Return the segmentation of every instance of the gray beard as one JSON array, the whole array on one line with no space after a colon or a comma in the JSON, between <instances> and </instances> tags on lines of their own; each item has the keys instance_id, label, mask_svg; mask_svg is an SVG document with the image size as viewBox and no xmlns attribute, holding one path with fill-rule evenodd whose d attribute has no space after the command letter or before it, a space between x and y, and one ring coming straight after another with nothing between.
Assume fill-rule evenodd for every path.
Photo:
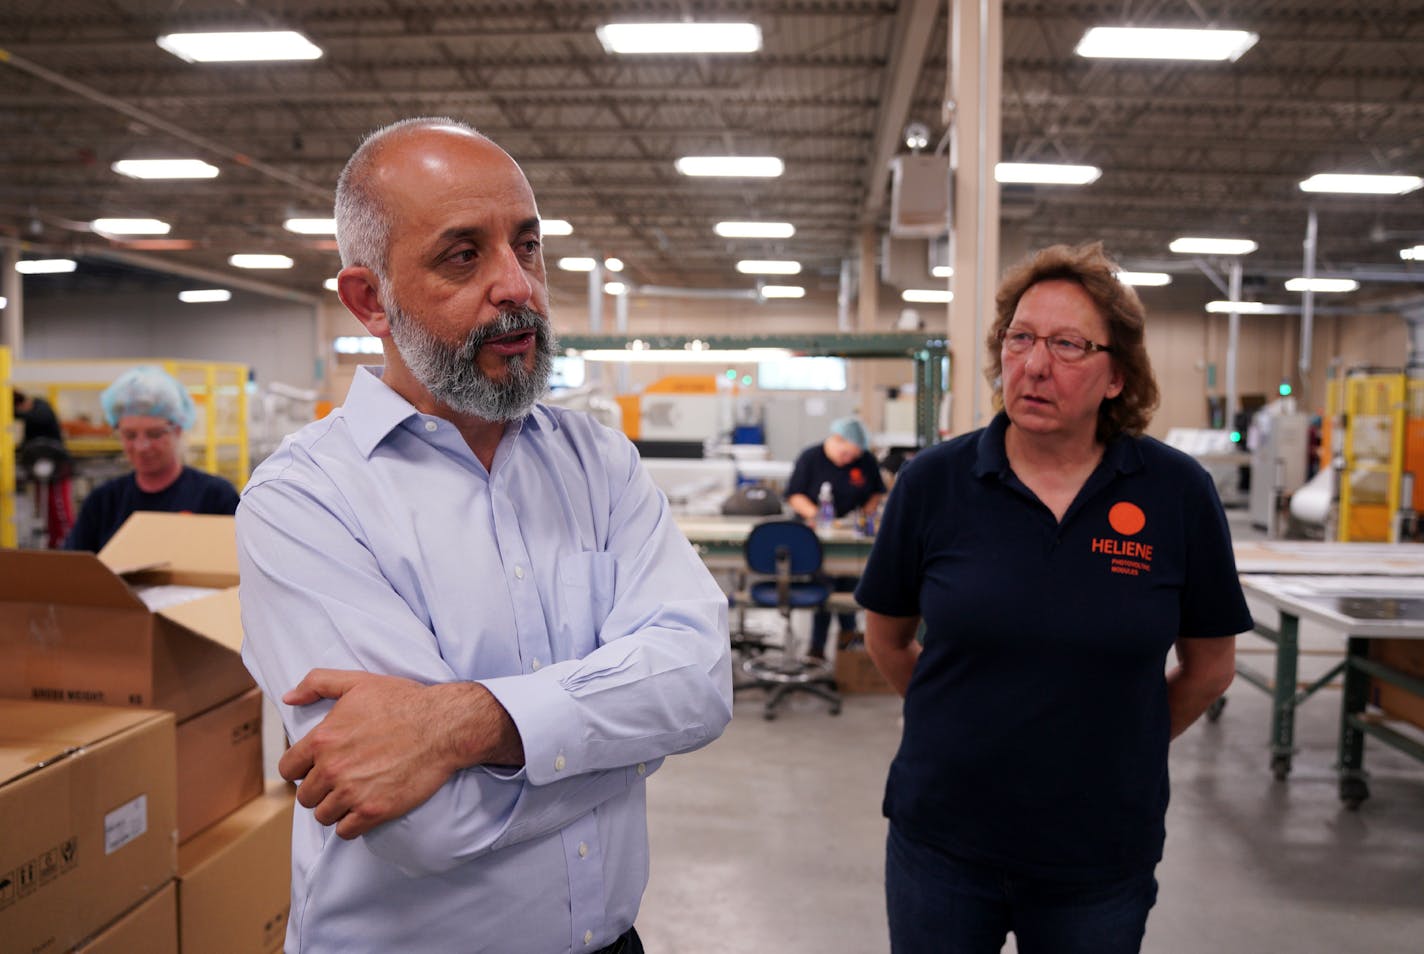
<instances>
[{"instance_id":1,"label":"gray beard","mask_svg":"<svg viewBox=\"0 0 1424 954\"><path fill-rule=\"evenodd\" d=\"M462 343L451 346L433 335L420 321L411 318L394 300L384 303L394 344L411 374L438 400L456 412L492 422L508 422L524 417L547 390L558 340L546 316L529 307L501 312L493 323L473 329ZM490 340L533 327L535 331L535 360L533 370L526 368L524 355L510 355L506 360L507 378L502 382L493 381L480 369L477 359L480 348Z\"/></svg>"}]
</instances>

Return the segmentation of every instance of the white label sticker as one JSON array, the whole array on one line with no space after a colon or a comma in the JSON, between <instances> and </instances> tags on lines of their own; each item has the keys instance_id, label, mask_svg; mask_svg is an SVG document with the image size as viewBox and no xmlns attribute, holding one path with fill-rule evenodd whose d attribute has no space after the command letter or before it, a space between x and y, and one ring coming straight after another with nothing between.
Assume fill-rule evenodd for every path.
<instances>
[{"instance_id":1,"label":"white label sticker","mask_svg":"<svg viewBox=\"0 0 1424 954\"><path fill-rule=\"evenodd\" d=\"M105 817L105 855L111 854L128 843L144 835L147 830L147 795L141 795L110 812Z\"/></svg>"}]
</instances>

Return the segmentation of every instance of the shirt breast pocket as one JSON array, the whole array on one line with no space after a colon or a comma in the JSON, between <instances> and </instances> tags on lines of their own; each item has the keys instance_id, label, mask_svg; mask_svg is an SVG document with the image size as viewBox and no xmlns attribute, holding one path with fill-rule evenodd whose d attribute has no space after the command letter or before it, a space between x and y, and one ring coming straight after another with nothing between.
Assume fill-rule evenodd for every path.
<instances>
[{"instance_id":1,"label":"shirt breast pocket","mask_svg":"<svg viewBox=\"0 0 1424 954\"><path fill-rule=\"evenodd\" d=\"M581 657L601 643L604 625L612 608L616 589L616 557L610 553L589 551L562 555L558 562L556 603L560 609L553 626L569 643L575 657Z\"/></svg>"}]
</instances>

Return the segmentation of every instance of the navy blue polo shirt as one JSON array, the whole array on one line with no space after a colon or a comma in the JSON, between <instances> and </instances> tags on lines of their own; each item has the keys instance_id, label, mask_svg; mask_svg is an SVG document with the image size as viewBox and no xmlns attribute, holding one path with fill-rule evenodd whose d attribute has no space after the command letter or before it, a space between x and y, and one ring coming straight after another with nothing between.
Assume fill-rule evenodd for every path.
<instances>
[{"instance_id":1,"label":"navy blue polo shirt","mask_svg":"<svg viewBox=\"0 0 1424 954\"><path fill-rule=\"evenodd\" d=\"M1109 879L1148 870L1161 858L1168 795L1167 756L1170 734L1165 658L1177 638L1229 637L1253 626L1237 578L1225 516L1210 478L1194 460L1150 438L1117 437L1060 522L1011 471L1003 446L1007 419L1001 412L988 427L921 452L902 472L887 502L882 524L855 597L861 605L883 615L924 618L924 647L908 688L902 743L889 773L883 811L903 833L960 858L1030 875L1073 881Z\"/></svg>"},{"instance_id":2,"label":"navy blue polo shirt","mask_svg":"<svg viewBox=\"0 0 1424 954\"><path fill-rule=\"evenodd\" d=\"M826 455L821 443L805 449L797 459L791 476L785 486L784 497L800 492L818 504L821 484L828 481L832 487L836 517L840 517L863 505L874 495L884 493L886 489L874 456L867 451L846 467L838 467Z\"/></svg>"},{"instance_id":3,"label":"navy blue polo shirt","mask_svg":"<svg viewBox=\"0 0 1424 954\"><path fill-rule=\"evenodd\" d=\"M230 482L220 477L184 465L178 478L166 488L154 493L143 492L132 473L113 479L99 486L85 498L77 520L62 544L63 549L98 552L135 511L181 512L204 514L234 514L239 501L238 493Z\"/></svg>"}]
</instances>

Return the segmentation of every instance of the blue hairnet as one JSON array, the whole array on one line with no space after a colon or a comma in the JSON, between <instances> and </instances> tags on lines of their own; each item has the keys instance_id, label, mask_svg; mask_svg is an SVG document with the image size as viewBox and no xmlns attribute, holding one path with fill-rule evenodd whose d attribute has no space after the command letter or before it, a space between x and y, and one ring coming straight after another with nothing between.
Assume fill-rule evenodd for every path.
<instances>
[{"instance_id":1,"label":"blue hairnet","mask_svg":"<svg viewBox=\"0 0 1424 954\"><path fill-rule=\"evenodd\" d=\"M845 417L834 420L830 426L831 433L836 434L857 445L863 451L869 449L870 443L866 428L860 420L854 417Z\"/></svg>"},{"instance_id":2,"label":"blue hairnet","mask_svg":"<svg viewBox=\"0 0 1424 954\"><path fill-rule=\"evenodd\" d=\"M121 418L128 416L149 416L163 418L187 431L194 423L196 411L195 406L185 387L177 380L157 366L138 366L125 372L101 394L101 401L105 417L111 427L118 427Z\"/></svg>"}]
</instances>

